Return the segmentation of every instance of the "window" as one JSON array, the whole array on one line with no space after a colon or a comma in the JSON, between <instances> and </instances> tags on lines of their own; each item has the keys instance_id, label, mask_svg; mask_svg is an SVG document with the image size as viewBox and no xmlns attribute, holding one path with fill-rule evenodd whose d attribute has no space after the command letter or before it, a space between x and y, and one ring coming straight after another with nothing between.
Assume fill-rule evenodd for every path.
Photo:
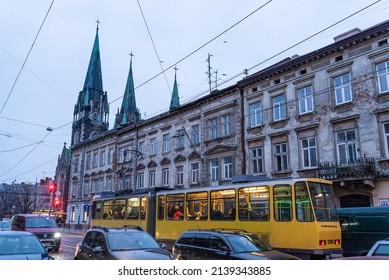
<instances>
[{"instance_id":1,"label":"window","mask_svg":"<svg viewBox=\"0 0 389 280\"><path fill-rule=\"evenodd\" d=\"M142 172L143 173L139 173L138 176L138 180L137 185L138 183L138 189L140 189L144 188L144 173Z\"/></svg>"},{"instance_id":2,"label":"window","mask_svg":"<svg viewBox=\"0 0 389 280\"><path fill-rule=\"evenodd\" d=\"M170 169L166 168L162 170L162 185L165 186L169 186L169 170Z\"/></svg>"},{"instance_id":3,"label":"window","mask_svg":"<svg viewBox=\"0 0 389 280\"><path fill-rule=\"evenodd\" d=\"M104 166L105 164L105 152L103 149L100 153L100 166Z\"/></svg>"},{"instance_id":4,"label":"window","mask_svg":"<svg viewBox=\"0 0 389 280\"><path fill-rule=\"evenodd\" d=\"M152 171L150 171L149 174L149 187L154 187L156 186L155 181L156 183L156 171L154 170Z\"/></svg>"},{"instance_id":5,"label":"window","mask_svg":"<svg viewBox=\"0 0 389 280\"><path fill-rule=\"evenodd\" d=\"M386 157L389 158L389 123L385 123L384 126L384 138L386 150Z\"/></svg>"},{"instance_id":6,"label":"window","mask_svg":"<svg viewBox=\"0 0 389 280\"><path fill-rule=\"evenodd\" d=\"M317 152L316 141L315 137L310 137L312 138L302 139L301 142L302 151L303 167L305 168L309 168L316 167L317 165Z\"/></svg>"},{"instance_id":7,"label":"window","mask_svg":"<svg viewBox=\"0 0 389 280\"><path fill-rule=\"evenodd\" d=\"M120 147L118 153L119 151L118 158L118 162L121 163L124 161L124 147Z\"/></svg>"},{"instance_id":8,"label":"window","mask_svg":"<svg viewBox=\"0 0 389 280\"><path fill-rule=\"evenodd\" d=\"M114 163L113 162L114 149L113 148L109 148L108 155L108 163L110 164Z\"/></svg>"},{"instance_id":9,"label":"window","mask_svg":"<svg viewBox=\"0 0 389 280\"><path fill-rule=\"evenodd\" d=\"M274 147L274 152L276 168L276 171L284 171L288 169L288 162L287 149L287 145L286 143L283 143L279 144L275 144Z\"/></svg>"},{"instance_id":10,"label":"window","mask_svg":"<svg viewBox=\"0 0 389 280\"><path fill-rule=\"evenodd\" d=\"M269 187L265 186L254 186L256 187L239 188L239 200L238 211L240 220L247 220L268 221L270 218L270 202L269 200L270 196Z\"/></svg>"},{"instance_id":11,"label":"window","mask_svg":"<svg viewBox=\"0 0 389 280\"><path fill-rule=\"evenodd\" d=\"M225 157L227 158L223 158L223 179L231 179L233 174L233 159L230 157Z\"/></svg>"},{"instance_id":12,"label":"window","mask_svg":"<svg viewBox=\"0 0 389 280\"><path fill-rule=\"evenodd\" d=\"M211 160L210 163L210 167L211 181L218 181L219 179L219 172L218 168L219 170L218 160Z\"/></svg>"},{"instance_id":13,"label":"window","mask_svg":"<svg viewBox=\"0 0 389 280\"><path fill-rule=\"evenodd\" d=\"M262 118L261 103L255 103L250 105L250 126L253 127L258 126L262 124Z\"/></svg>"},{"instance_id":14,"label":"window","mask_svg":"<svg viewBox=\"0 0 389 280\"><path fill-rule=\"evenodd\" d=\"M108 191L112 191L112 176L107 176L107 181L106 188Z\"/></svg>"},{"instance_id":15,"label":"window","mask_svg":"<svg viewBox=\"0 0 389 280\"><path fill-rule=\"evenodd\" d=\"M190 220L206 220L207 218L208 206L208 193L206 192L198 192L196 193L188 193L186 199L187 207L186 205L187 213L187 219Z\"/></svg>"},{"instance_id":16,"label":"window","mask_svg":"<svg viewBox=\"0 0 389 280\"><path fill-rule=\"evenodd\" d=\"M218 138L217 125L217 119L215 118L210 120L209 121L209 139L214 139Z\"/></svg>"},{"instance_id":17,"label":"window","mask_svg":"<svg viewBox=\"0 0 389 280\"><path fill-rule=\"evenodd\" d=\"M99 178L99 187L98 185L99 190L97 191L101 191L105 190L104 187L104 179L103 178Z\"/></svg>"},{"instance_id":18,"label":"window","mask_svg":"<svg viewBox=\"0 0 389 280\"><path fill-rule=\"evenodd\" d=\"M305 222L312 222L314 219L312 209L312 205L311 205L308 193L307 187L305 182L297 182L295 185L295 200L296 216L298 221Z\"/></svg>"},{"instance_id":19,"label":"window","mask_svg":"<svg viewBox=\"0 0 389 280\"><path fill-rule=\"evenodd\" d=\"M273 97L272 101L273 107L273 120L276 121L281 120L286 118L286 111L285 96L283 95L278 95L280 96Z\"/></svg>"},{"instance_id":20,"label":"window","mask_svg":"<svg viewBox=\"0 0 389 280\"><path fill-rule=\"evenodd\" d=\"M98 164L98 155L97 151L93 153L93 168L97 168Z\"/></svg>"},{"instance_id":21,"label":"window","mask_svg":"<svg viewBox=\"0 0 389 280\"><path fill-rule=\"evenodd\" d=\"M388 83L389 85L389 61L387 61L376 65L377 75L379 87L379 93L388 92L389 90Z\"/></svg>"},{"instance_id":22,"label":"window","mask_svg":"<svg viewBox=\"0 0 389 280\"><path fill-rule=\"evenodd\" d=\"M183 129L177 131L176 142L176 148L183 148L184 146L185 140L184 142L185 132Z\"/></svg>"},{"instance_id":23,"label":"window","mask_svg":"<svg viewBox=\"0 0 389 280\"><path fill-rule=\"evenodd\" d=\"M226 115L222 117L223 136L226 136L231 135L232 131L232 115Z\"/></svg>"},{"instance_id":24,"label":"window","mask_svg":"<svg viewBox=\"0 0 389 280\"><path fill-rule=\"evenodd\" d=\"M350 74L347 74L334 78L333 82L334 84L334 89L335 95L336 105L338 105L352 101L352 94L351 87Z\"/></svg>"},{"instance_id":25,"label":"window","mask_svg":"<svg viewBox=\"0 0 389 280\"><path fill-rule=\"evenodd\" d=\"M198 125L193 125L192 127L191 138L192 144L199 144L200 142L200 134L199 125L197 124Z\"/></svg>"},{"instance_id":26,"label":"window","mask_svg":"<svg viewBox=\"0 0 389 280\"><path fill-rule=\"evenodd\" d=\"M177 185L183 185L184 183L184 173L183 166L177 166Z\"/></svg>"},{"instance_id":27,"label":"window","mask_svg":"<svg viewBox=\"0 0 389 280\"><path fill-rule=\"evenodd\" d=\"M168 134L164 134L163 137L163 152L165 153L170 151L170 135Z\"/></svg>"},{"instance_id":28,"label":"window","mask_svg":"<svg viewBox=\"0 0 389 280\"><path fill-rule=\"evenodd\" d=\"M236 191L233 189L223 189L225 190L211 191L210 197L211 215L211 220L235 220L236 216Z\"/></svg>"},{"instance_id":29,"label":"window","mask_svg":"<svg viewBox=\"0 0 389 280\"><path fill-rule=\"evenodd\" d=\"M150 141L150 155L156 155L157 153L157 142L155 137L153 138L151 138Z\"/></svg>"},{"instance_id":30,"label":"window","mask_svg":"<svg viewBox=\"0 0 389 280\"><path fill-rule=\"evenodd\" d=\"M74 172L77 173L79 169L79 157L77 157L79 156L75 157L74 162Z\"/></svg>"},{"instance_id":31,"label":"window","mask_svg":"<svg viewBox=\"0 0 389 280\"><path fill-rule=\"evenodd\" d=\"M337 157L338 159L338 164L342 165L355 163L357 159L357 151L356 138L355 131L354 130L350 130L346 131L336 132Z\"/></svg>"},{"instance_id":32,"label":"window","mask_svg":"<svg viewBox=\"0 0 389 280\"><path fill-rule=\"evenodd\" d=\"M97 192L97 180L95 179L92 180L91 188L91 192L92 194Z\"/></svg>"},{"instance_id":33,"label":"window","mask_svg":"<svg viewBox=\"0 0 389 280\"><path fill-rule=\"evenodd\" d=\"M91 155L89 152L86 157L86 168L85 166L86 170L90 170L91 164Z\"/></svg>"},{"instance_id":34,"label":"window","mask_svg":"<svg viewBox=\"0 0 389 280\"><path fill-rule=\"evenodd\" d=\"M293 212L292 211L292 202L291 187L288 185L276 185L278 186L274 186L273 190L274 212L274 219L277 221L291 221L292 219Z\"/></svg>"},{"instance_id":35,"label":"window","mask_svg":"<svg viewBox=\"0 0 389 280\"><path fill-rule=\"evenodd\" d=\"M138 148L140 153L142 154L140 155L142 158L143 153L144 155L145 149L145 142L144 141L140 141L139 144L139 148Z\"/></svg>"},{"instance_id":36,"label":"window","mask_svg":"<svg viewBox=\"0 0 389 280\"><path fill-rule=\"evenodd\" d=\"M192 163L191 166L191 168L192 172L191 170L192 177L191 175L192 180L192 184L200 183L199 182L199 163Z\"/></svg>"},{"instance_id":37,"label":"window","mask_svg":"<svg viewBox=\"0 0 389 280\"><path fill-rule=\"evenodd\" d=\"M251 153L252 169L252 173L256 174L265 172L264 171L264 165L263 152L263 148L262 147L256 148L251 149Z\"/></svg>"},{"instance_id":38,"label":"window","mask_svg":"<svg viewBox=\"0 0 389 280\"><path fill-rule=\"evenodd\" d=\"M84 186L84 194L87 195L89 191L89 181L85 181Z\"/></svg>"},{"instance_id":39,"label":"window","mask_svg":"<svg viewBox=\"0 0 389 280\"><path fill-rule=\"evenodd\" d=\"M300 114L303 114L308 113L313 111L313 93L312 86L307 86L309 87L302 88L298 90L299 110Z\"/></svg>"}]
</instances>

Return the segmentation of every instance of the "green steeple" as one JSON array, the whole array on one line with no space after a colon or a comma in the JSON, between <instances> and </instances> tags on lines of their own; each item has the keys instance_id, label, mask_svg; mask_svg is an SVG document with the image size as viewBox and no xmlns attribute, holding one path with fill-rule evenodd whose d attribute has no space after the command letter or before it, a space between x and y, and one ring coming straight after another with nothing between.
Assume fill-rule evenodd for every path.
<instances>
[{"instance_id":1,"label":"green steeple","mask_svg":"<svg viewBox=\"0 0 389 280\"><path fill-rule=\"evenodd\" d=\"M98 33L99 27L97 26L96 30L96 34L94 43L86 76L84 85L83 90L92 89L103 92L102 74L101 67L100 55L99 42L99 38Z\"/></svg>"},{"instance_id":2,"label":"green steeple","mask_svg":"<svg viewBox=\"0 0 389 280\"><path fill-rule=\"evenodd\" d=\"M131 52L130 66L125 91L121 108L115 124L115 126L124 125L126 124L138 122L140 119L140 114L138 109L136 106L135 93L133 76L132 67L132 58L133 54Z\"/></svg>"},{"instance_id":3,"label":"green steeple","mask_svg":"<svg viewBox=\"0 0 389 280\"><path fill-rule=\"evenodd\" d=\"M176 67L174 68L175 70L174 84L173 88L171 101L170 106L170 110L174 109L180 106L179 99L178 89L176 75L178 69Z\"/></svg>"}]
</instances>

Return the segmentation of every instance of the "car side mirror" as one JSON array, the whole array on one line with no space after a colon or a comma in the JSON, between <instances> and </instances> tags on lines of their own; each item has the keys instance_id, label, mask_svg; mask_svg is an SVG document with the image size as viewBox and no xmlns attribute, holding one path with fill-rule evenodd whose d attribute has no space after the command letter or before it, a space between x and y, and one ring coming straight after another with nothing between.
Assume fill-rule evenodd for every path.
<instances>
[{"instance_id":1,"label":"car side mirror","mask_svg":"<svg viewBox=\"0 0 389 280\"><path fill-rule=\"evenodd\" d=\"M164 243L159 243L160 247L163 249L167 249L167 245Z\"/></svg>"},{"instance_id":2,"label":"car side mirror","mask_svg":"<svg viewBox=\"0 0 389 280\"><path fill-rule=\"evenodd\" d=\"M93 252L98 253L102 253L103 251L103 247L101 246L96 246L93 250Z\"/></svg>"}]
</instances>

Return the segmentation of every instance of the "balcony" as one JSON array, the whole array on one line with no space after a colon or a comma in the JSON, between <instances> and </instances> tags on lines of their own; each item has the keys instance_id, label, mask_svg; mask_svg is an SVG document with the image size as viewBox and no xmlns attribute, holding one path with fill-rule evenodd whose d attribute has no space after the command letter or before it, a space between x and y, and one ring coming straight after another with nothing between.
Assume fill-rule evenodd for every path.
<instances>
[{"instance_id":1,"label":"balcony","mask_svg":"<svg viewBox=\"0 0 389 280\"><path fill-rule=\"evenodd\" d=\"M319 174L319 178L324 179L330 180L343 179L352 179L361 178L370 179L376 177L376 166L374 158L370 158L364 157L366 158L359 159L355 161L346 163L344 164L340 164L335 162L329 163L331 162L320 163L318 170Z\"/></svg>"}]
</instances>

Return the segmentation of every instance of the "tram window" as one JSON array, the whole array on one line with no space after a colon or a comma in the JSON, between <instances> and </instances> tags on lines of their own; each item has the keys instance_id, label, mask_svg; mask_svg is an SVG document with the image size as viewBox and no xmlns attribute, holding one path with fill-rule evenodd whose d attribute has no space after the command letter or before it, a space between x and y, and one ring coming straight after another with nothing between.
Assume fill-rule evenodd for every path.
<instances>
[{"instance_id":1,"label":"tram window","mask_svg":"<svg viewBox=\"0 0 389 280\"><path fill-rule=\"evenodd\" d=\"M243 188L239 189L239 206L238 211L240 220L247 220L254 221L252 220L263 221L269 221L269 190L268 186L261 186L259 187L253 187Z\"/></svg>"},{"instance_id":2,"label":"tram window","mask_svg":"<svg viewBox=\"0 0 389 280\"><path fill-rule=\"evenodd\" d=\"M160 195L159 197L158 195L158 212L157 214L158 220L163 220L165 215L164 212L165 214L165 196Z\"/></svg>"},{"instance_id":3,"label":"tram window","mask_svg":"<svg viewBox=\"0 0 389 280\"><path fill-rule=\"evenodd\" d=\"M305 182L297 182L295 185L295 193L296 213L296 217L298 221L307 222L311 222L314 220L312 208L310 201L307 187Z\"/></svg>"},{"instance_id":4,"label":"tram window","mask_svg":"<svg viewBox=\"0 0 389 280\"><path fill-rule=\"evenodd\" d=\"M125 200L123 199L119 199L121 200L116 200L114 201L113 214L113 219L124 219L126 213Z\"/></svg>"},{"instance_id":5,"label":"tram window","mask_svg":"<svg viewBox=\"0 0 389 280\"><path fill-rule=\"evenodd\" d=\"M146 197L141 197L141 201L140 214L140 219L142 220L146 219L147 212L146 211L147 207L146 206L147 201Z\"/></svg>"},{"instance_id":6,"label":"tram window","mask_svg":"<svg viewBox=\"0 0 389 280\"><path fill-rule=\"evenodd\" d=\"M126 219L132 220L140 218L139 217L139 198L135 197L137 198L130 198L127 200L127 204Z\"/></svg>"},{"instance_id":7,"label":"tram window","mask_svg":"<svg viewBox=\"0 0 389 280\"><path fill-rule=\"evenodd\" d=\"M233 189L225 189L227 190L211 191L211 214L210 216L211 220L235 220L236 216L236 191Z\"/></svg>"},{"instance_id":8,"label":"tram window","mask_svg":"<svg viewBox=\"0 0 389 280\"><path fill-rule=\"evenodd\" d=\"M167 215L168 215L167 219L174 220L181 220L183 219L184 211L185 211L184 206L184 194L182 193L180 194L175 194L167 195L166 197L168 210Z\"/></svg>"},{"instance_id":9,"label":"tram window","mask_svg":"<svg viewBox=\"0 0 389 280\"><path fill-rule=\"evenodd\" d=\"M101 219L103 218L102 211L102 207L103 203L100 201L96 202L94 202L93 205L93 219Z\"/></svg>"},{"instance_id":10,"label":"tram window","mask_svg":"<svg viewBox=\"0 0 389 280\"><path fill-rule=\"evenodd\" d=\"M108 201L104 201L103 208L103 219L111 219L113 215L113 201L111 200L106 200Z\"/></svg>"},{"instance_id":11,"label":"tram window","mask_svg":"<svg viewBox=\"0 0 389 280\"><path fill-rule=\"evenodd\" d=\"M187 220L206 220L207 218L208 206L208 193L206 192L201 192L197 193L188 193L186 197L187 205L186 210L187 208Z\"/></svg>"},{"instance_id":12,"label":"tram window","mask_svg":"<svg viewBox=\"0 0 389 280\"><path fill-rule=\"evenodd\" d=\"M276 221L291 221L292 217L292 204L291 187L288 185L276 185L278 186L274 186L273 192L274 198L274 217Z\"/></svg>"}]
</instances>

